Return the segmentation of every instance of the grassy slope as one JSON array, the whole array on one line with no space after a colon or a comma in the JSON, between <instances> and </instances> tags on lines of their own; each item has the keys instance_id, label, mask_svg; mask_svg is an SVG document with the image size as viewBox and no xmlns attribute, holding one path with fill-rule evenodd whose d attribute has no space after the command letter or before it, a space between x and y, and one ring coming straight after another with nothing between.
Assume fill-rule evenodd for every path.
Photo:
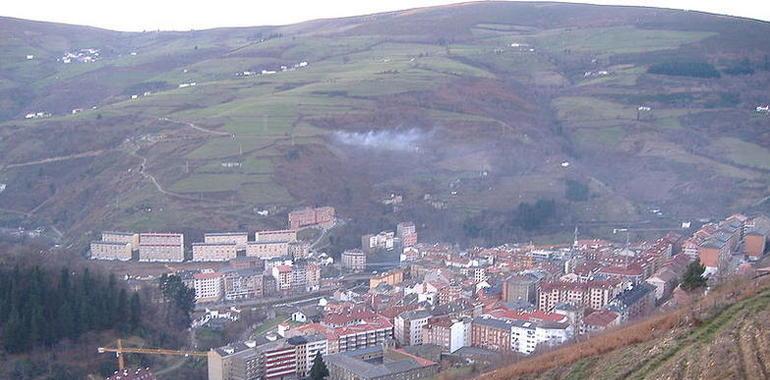
<instances>
[{"instance_id":1,"label":"grassy slope","mask_svg":"<svg viewBox=\"0 0 770 380\"><path fill-rule=\"evenodd\" d=\"M0 51L9 58L0 67L0 100L9 120L0 126L1 164L19 163L98 150L102 156L58 163L58 167L31 166L0 172L0 182L12 184L0 200L0 207L30 213L77 230L103 224L126 228L149 228L172 220L171 228L192 225L209 230L199 220L212 220L225 225L263 223L249 211L254 206L289 206L299 203L330 203L354 213L388 189L409 189L415 199L428 191L447 200L459 214L509 205L544 196L560 198L565 176L597 180L596 199L575 209L579 218L636 218L632 205L665 204L691 216L691 187L716 210L737 207L767 191L767 138L747 142L745 136L760 134L762 121L736 110L750 108L762 95L749 90L768 80L767 74L707 81L644 75L646 64L657 55L680 54L727 62L741 57L745 50L722 42L735 40L737 32L759 52L770 49L760 37L767 26L674 11L568 5L482 3L338 20L326 20L276 28L246 28L176 33L124 33L13 20L0 21ZM369 178L377 164L349 163L351 153L331 143L330 129L402 128L408 126L430 128L437 143L416 159L422 166L384 178ZM720 107L709 93L741 93L732 118L705 131L691 120ZM480 167L492 168L494 181L488 189L470 186L451 198L446 185L456 178L472 178ZM62 64L54 61L67 49L101 47L105 59L93 64ZM237 72L273 69L305 61L309 67L260 77L236 77ZM163 83L166 89L131 101L128 88L147 82ZM740 190L729 196L706 191L733 178L742 178ZM23 113L47 109L57 116L43 121L17 121ZM160 193L138 174L140 160L168 194ZM636 109L641 102L655 107L652 118L636 121ZM669 104L660 95L676 91L686 94L686 103ZM612 73L607 77L583 78L583 72L604 69ZM340 195L352 191L363 198L354 204ZM554 165L564 160L574 163L568 172ZM96 177L106 181L85 186L80 181ZM81 115L65 115L75 107L87 108ZM241 168L222 167L226 162L241 162ZM179 83L197 82L196 87L176 88ZM61 178L53 174L62 169L72 174ZM739 136L729 126L744 125ZM513 42L530 44L525 48L510 47ZM631 179L622 172L639 173L641 177ZM23 57L34 52L36 59L28 62Z\"/></svg>"},{"instance_id":2,"label":"grassy slope","mask_svg":"<svg viewBox=\"0 0 770 380\"><path fill-rule=\"evenodd\" d=\"M764 289L755 293L748 283L743 281L740 286L731 285L732 293L727 291L706 298L693 305L687 306L688 310L678 310L599 336L580 344L585 354L576 354L582 350L578 347L569 347L493 372L493 378L546 379L664 379L737 378L761 379L767 376L766 362L770 354L767 344L770 335L767 328L767 318L770 314L770 291L764 283ZM536 363L544 363L551 360L550 364L538 368Z\"/></svg>"}]
</instances>

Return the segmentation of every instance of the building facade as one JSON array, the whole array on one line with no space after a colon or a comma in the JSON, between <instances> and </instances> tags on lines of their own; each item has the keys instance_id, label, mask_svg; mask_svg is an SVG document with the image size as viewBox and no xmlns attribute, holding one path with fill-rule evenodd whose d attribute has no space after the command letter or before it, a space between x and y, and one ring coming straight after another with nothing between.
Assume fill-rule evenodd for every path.
<instances>
[{"instance_id":1,"label":"building facade","mask_svg":"<svg viewBox=\"0 0 770 380\"><path fill-rule=\"evenodd\" d=\"M132 245L128 242L118 242L97 241L91 242L90 246L91 258L98 260L110 260L129 261L132 257Z\"/></svg>"},{"instance_id":2,"label":"building facade","mask_svg":"<svg viewBox=\"0 0 770 380\"><path fill-rule=\"evenodd\" d=\"M139 243L139 261L152 262L180 262L184 261L184 235L176 233L141 233Z\"/></svg>"},{"instance_id":3,"label":"building facade","mask_svg":"<svg viewBox=\"0 0 770 380\"><path fill-rule=\"evenodd\" d=\"M246 256L253 257L268 258L288 256L288 247L289 243L286 241L256 241L254 242L248 242L246 248Z\"/></svg>"},{"instance_id":4,"label":"building facade","mask_svg":"<svg viewBox=\"0 0 770 380\"><path fill-rule=\"evenodd\" d=\"M348 270L355 272L363 272L366 268L366 254L361 250L357 250L348 250L344 251L341 255L341 259L342 267Z\"/></svg>"},{"instance_id":5,"label":"building facade","mask_svg":"<svg viewBox=\"0 0 770 380\"><path fill-rule=\"evenodd\" d=\"M216 261L220 262L235 259L237 256L238 245L234 242L206 242L202 243L192 243L192 261L199 262L207 262Z\"/></svg>"}]
</instances>

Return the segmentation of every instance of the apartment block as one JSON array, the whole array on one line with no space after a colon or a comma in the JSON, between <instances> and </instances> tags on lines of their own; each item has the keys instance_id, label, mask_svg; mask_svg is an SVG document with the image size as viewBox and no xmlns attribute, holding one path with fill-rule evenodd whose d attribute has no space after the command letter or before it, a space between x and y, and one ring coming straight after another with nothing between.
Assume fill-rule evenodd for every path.
<instances>
[{"instance_id":1,"label":"apartment block","mask_svg":"<svg viewBox=\"0 0 770 380\"><path fill-rule=\"evenodd\" d=\"M255 257L259 257L265 259L270 258L288 256L288 241L256 241L254 242L248 242L246 248L246 256Z\"/></svg>"},{"instance_id":2,"label":"apartment block","mask_svg":"<svg viewBox=\"0 0 770 380\"><path fill-rule=\"evenodd\" d=\"M246 249L246 245L248 241L248 232L225 232L223 233L208 233L204 234L204 243L211 244L224 244L231 243L235 244L237 250L242 251Z\"/></svg>"},{"instance_id":3,"label":"apartment block","mask_svg":"<svg viewBox=\"0 0 770 380\"><path fill-rule=\"evenodd\" d=\"M263 271L251 268L244 269L227 270L223 272L223 293L224 299L228 301L259 298L263 296Z\"/></svg>"},{"instance_id":4,"label":"apartment block","mask_svg":"<svg viewBox=\"0 0 770 380\"><path fill-rule=\"evenodd\" d=\"M400 314L394 319L394 333L396 341L400 344L405 346L422 344L423 336L423 329L427 324L431 316L430 312L423 310L414 310L412 311L407 311Z\"/></svg>"},{"instance_id":5,"label":"apartment block","mask_svg":"<svg viewBox=\"0 0 770 380\"><path fill-rule=\"evenodd\" d=\"M334 223L335 217L335 209L331 207L321 207L319 208L307 208L290 212L288 216L289 228L295 230L303 227L312 226L319 226L325 228L331 227Z\"/></svg>"},{"instance_id":6,"label":"apartment block","mask_svg":"<svg viewBox=\"0 0 770 380\"><path fill-rule=\"evenodd\" d=\"M173 233L140 233L139 257L139 261L143 261L150 262L154 261L159 262L180 262L184 260L184 238L183 234Z\"/></svg>"},{"instance_id":7,"label":"apartment block","mask_svg":"<svg viewBox=\"0 0 770 380\"><path fill-rule=\"evenodd\" d=\"M221 299L223 290L222 283L222 274L217 272L203 272L193 274L193 288L195 291L195 299L197 303L215 302Z\"/></svg>"},{"instance_id":8,"label":"apartment block","mask_svg":"<svg viewBox=\"0 0 770 380\"><path fill-rule=\"evenodd\" d=\"M234 242L206 242L204 243L192 243L192 261L200 262L221 261L228 261L237 258L238 245Z\"/></svg>"},{"instance_id":9,"label":"apartment block","mask_svg":"<svg viewBox=\"0 0 770 380\"><path fill-rule=\"evenodd\" d=\"M105 242L124 243L129 243L131 246L131 251L139 249L139 234L131 232L126 232L104 231L101 235L101 241Z\"/></svg>"},{"instance_id":10,"label":"apartment block","mask_svg":"<svg viewBox=\"0 0 770 380\"><path fill-rule=\"evenodd\" d=\"M471 346L478 347L496 351L510 351L512 346L511 341L512 322L498 319L483 317L477 317L473 319L471 331Z\"/></svg>"},{"instance_id":11,"label":"apartment block","mask_svg":"<svg viewBox=\"0 0 770 380\"><path fill-rule=\"evenodd\" d=\"M372 277L369 281L369 288L371 289L376 288L379 284L383 283L388 285L395 286L403 282L404 278L404 271L401 269L395 269Z\"/></svg>"},{"instance_id":12,"label":"apartment block","mask_svg":"<svg viewBox=\"0 0 770 380\"><path fill-rule=\"evenodd\" d=\"M298 241L289 242L288 247L288 255L292 257L293 260L300 260L308 258L310 254L310 243Z\"/></svg>"},{"instance_id":13,"label":"apartment block","mask_svg":"<svg viewBox=\"0 0 770 380\"><path fill-rule=\"evenodd\" d=\"M446 352L453 353L463 347L471 346L471 318L465 318L459 319L441 318L430 320L427 326L423 327L422 333L423 337L422 344L431 344L441 346Z\"/></svg>"},{"instance_id":14,"label":"apartment block","mask_svg":"<svg viewBox=\"0 0 770 380\"><path fill-rule=\"evenodd\" d=\"M90 246L91 258L98 260L112 260L127 261L132 259L132 247L130 242L118 242L96 241L91 243Z\"/></svg>"},{"instance_id":15,"label":"apartment block","mask_svg":"<svg viewBox=\"0 0 770 380\"><path fill-rule=\"evenodd\" d=\"M297 229L288 229L286 230L273 230L259 231L255 232L255 242L297 242Z\"/></svg>"},{"instance_id":16,"label":"apartment block","mask_svg":"<svg viewBox=\"0 0 770 380\"><path fill-rule=\"evenodd\" d=\"M584 282L569 282L561 281L549 282L541 284L538 294L538 308L547 311L551 311L557 304L564 303L569 303L575 305L582 305L596 310L601 308L608 304L622 289L619 283L615 283L607 281L594 281Z\"/></svg>"},{"instance_id":17,"label":"apartment block","mask_svg":"<svg viewBox=\"0 0 770 380\"><path fill-rule=\"evenodd\" d=\"M400 240L403 247L411 247L417 244L418 236L416 230L415 224L412 222L402 222L397 225L396 234Z\"/></svg>"}]
</instances>

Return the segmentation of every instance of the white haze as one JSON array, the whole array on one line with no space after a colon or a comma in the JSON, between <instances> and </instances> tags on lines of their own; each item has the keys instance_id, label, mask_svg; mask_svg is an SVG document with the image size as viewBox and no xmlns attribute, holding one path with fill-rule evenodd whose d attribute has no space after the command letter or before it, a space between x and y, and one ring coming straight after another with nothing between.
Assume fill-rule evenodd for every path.
<instances>
[{"instance_id":1,"label":"white haze","mask_svg":"<svg viewBox=\"0 0 770 380\"><path fill-rule=\"evenodd\" d=\"M376 131L372 130L364 132L353 132L337 131L333 133L334 139L342 144L372 149L391 151L418 151L420 144L427 138L428 133L418 129L409 129L407 130L380 130Z\"/></svg>"}]
</instances>

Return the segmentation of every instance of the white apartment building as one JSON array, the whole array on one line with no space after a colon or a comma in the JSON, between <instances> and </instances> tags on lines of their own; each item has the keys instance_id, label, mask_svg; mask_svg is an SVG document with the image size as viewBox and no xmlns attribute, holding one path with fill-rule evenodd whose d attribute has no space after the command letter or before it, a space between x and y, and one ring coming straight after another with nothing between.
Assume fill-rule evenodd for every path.
<instances>
[{"instance_id":1,"label":"white apartment building","mask_svg":"<svg viewBox=\"0 0 770 380\"><path fill-rule=\"evenodd\" d=\"M297 241L297 229L288 229L286 230L273 230L259 231L255 232L255 242L293 242Z\"/></svg>"},{"instance_id":2,"label":"white apartment building","mask_svg":"<svg viewBox=\"0 0 770 380\"><path fill-rule=\"evenodd\" d=\"M539 344L543 344L550 346L556 346L564 343L574 336L574 329L569 323L547 322L534 322L519 320L513 320L511 330L511 347L512 351L528 355L534 352Z\"/></svg>"},{"instance_id":3,"label":"white apartment building","mask_svg":"<svg viewBox=\"0 0 770 380\"><path fill-rule=\"evenodd\" d=\"M118 242L96 241L90 243L91 258L98 260L115 260L126 261L131 260L132 252L131 243L127 242Z\"/></svg>"},{"instance_id":4,"label":"white apartment building","mask_svg":"<svg viewBox=\"0 0 770 380\"><path fill-rule=\"evenodd\" d=\"M236 258L237 256L238 245L234 242L221 242L211 243L207 242L205 243L193 243L192 248L192 261L198 262L207 261L228 261Z\"/></svg>"},{"instance_id":5,"label":"white apartment building","mask_svg":"<svg viewBox=\"0 0 770 380\"><path fill-rule=\"evenodd\" d=\"M246 247L248 240L248 232L226 232L224 233L208 233L204 234L204 243L214 244L217 243L235 243L237 251L242 251L246 249Z\"/></svg>"},{"instance_id":6,"label":"white apartment building","mask_svg":"<svg viewBox=\"0 0 770 380\"><path fill-rule=\"evenodd\" d=\"M428 323L428 321L431 316L429 312L424 310L413 310L404 312L398 315L394 320L395 339L402 345L421 345L423 342L423 329Z\"/></svg>"},{"instance_id":7,"label":"white apartment building","mask_svg":"<svg viewBox=\"0 0 770 380\"><path fill-rule=\"evenodd\" d=\"M156 261L159 262L179 262L184 261L184 238L183 234L173 233L141 233L139 240L139 261L150 262Z\"/></svg>"},{"instance_id":8,"label":"white apartment building","mask_svg":"<svg viewBox=\"0 0 770 380\"><path fill-rule=\"evenodd\" d=\"M131 250L137 250L139 247L139 234L130 232L126 232L104 231L101 236L102 236L101 240L104 242L125 243L131 243Z\"/></svg>"},{"instance_id":9,"label":"white apartment building","mask_svg":"<svg viewBox=\"0 0 770 380\"><path fill-rule=\"evenodd\" d=\"M285 241L257 241L255 242L248 242L246 248L246 256L259 257L264 259L269 258L288 256L288 246L289 242Z\"/></svg>"},{"instance_id":10,"label":"white apartment building","mask_svg":"<svg viewBox=\"0 0 770 380\"><path fill-rule=\"evenodd\" d=\"M454 320L450 328L450 345L449 350L451 354L463 347L467 347L471 346L471 319L467 318L466 319Z\"/></svg>"},{"instance_id":11,"label":"white apartment building","mask_svg":"<svg viewBox=\"0 0 770 380\"><path fill-rule=\"evenodd\" d=\"M215 302L221 299L222 295L222 274L217 272L201 272L193 275L193 287L195 291L195 299L197 303L211 302Z\"/></svg>"}]
</instances>

